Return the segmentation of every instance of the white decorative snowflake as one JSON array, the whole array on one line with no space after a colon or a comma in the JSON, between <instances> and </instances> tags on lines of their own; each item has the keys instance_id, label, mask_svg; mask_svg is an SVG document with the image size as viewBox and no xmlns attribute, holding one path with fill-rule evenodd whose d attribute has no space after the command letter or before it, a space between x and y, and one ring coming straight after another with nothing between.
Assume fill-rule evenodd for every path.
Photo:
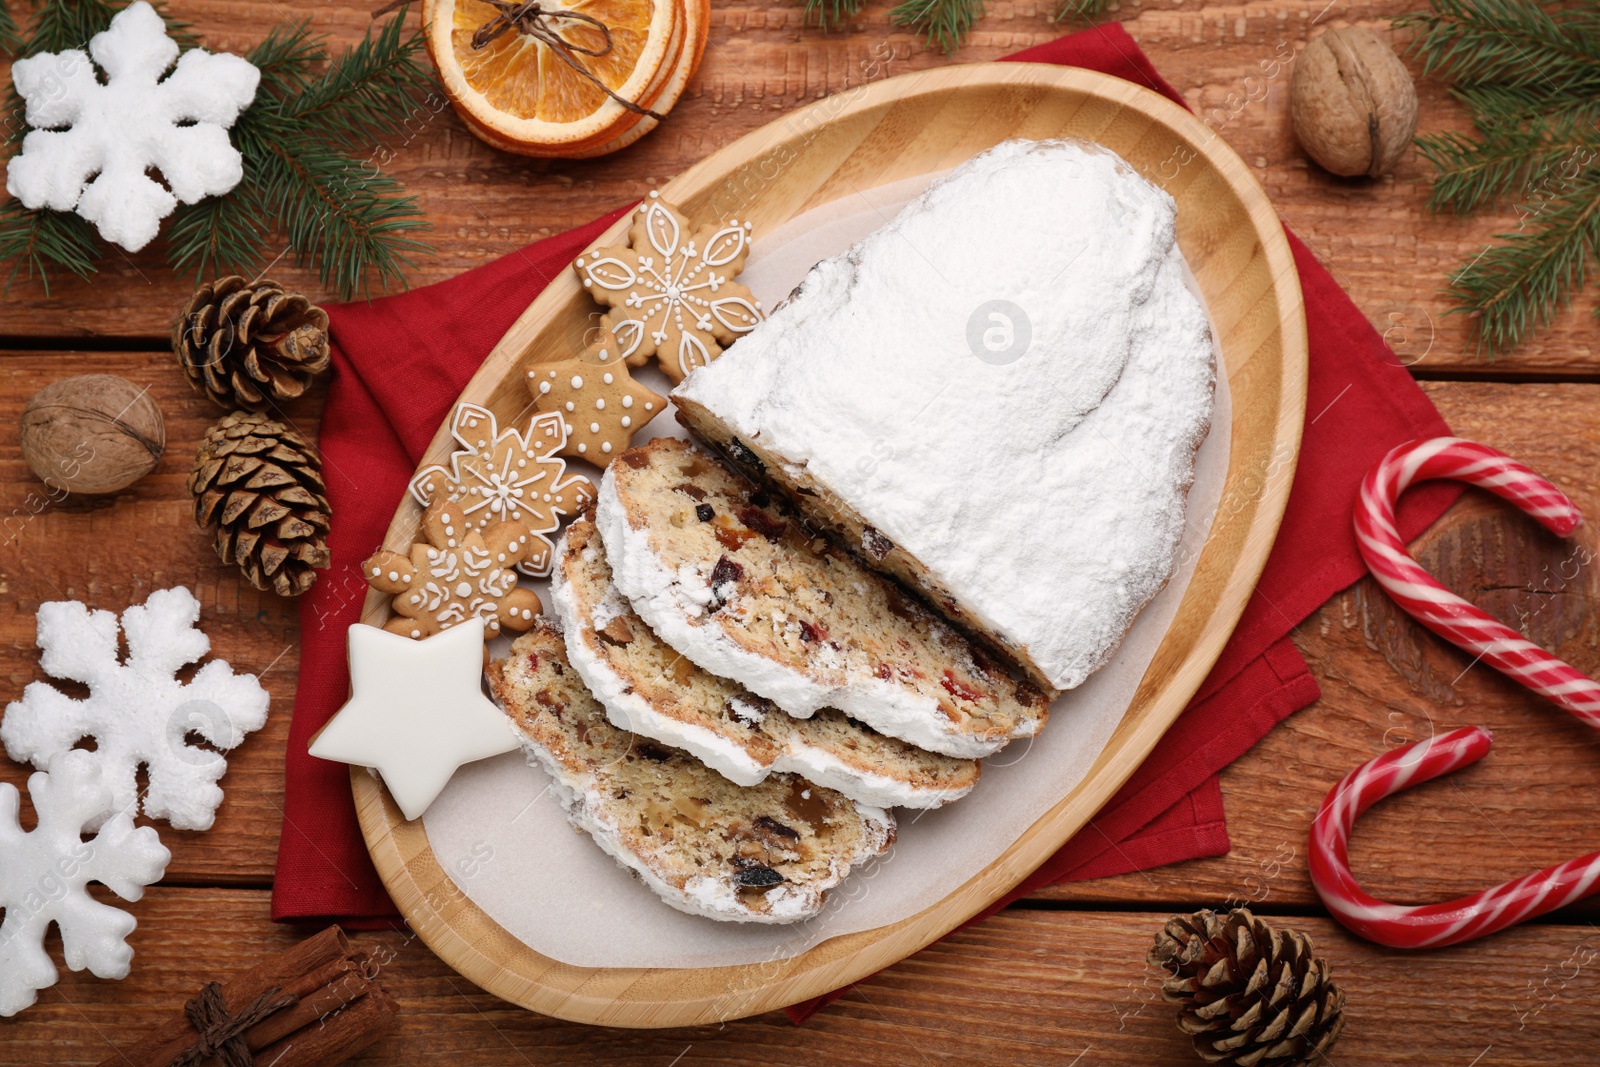
<instances>
[{"instance_id":1,"label":"white decorative snowflake","mask_svg":"<svg viewBox=\"0 0 1600 1067\"><path fill-rule=\"evenodd\" d=\"M639 209L630 230L630 247L606 247L579 257L573 264L584 286L596 301L612 308L601 322L616 335L623 357L631 365L640 366L654 354L662 371L675 382L719 356L724 346L755 327L763 318L759 303L748 288L731 280L742 268L749 252L751 224L733 220L688 234L688 220L652 191Z\"/></svg>"},{"instance_id":2,"label":"white decorative snowflake","mask_svg":"<svg viewBox=\"0 0 1600 1067\"><path fill-rule=\"evenodd\" d=\"M265 723L270 698L253 675L235 675L226 661L213 660L198 670L187 685L174 675L209 652L209 638L195 627L201 605L185 587L152 592L144 605L130 607L122 614L121 629L129 647L125 663L119 657L117 615L103 610L90 612L81 602L42 603L37 616L37 644L43 651L40 663L50 676L82 683L90 689L87 699L73 699L44 682L29 683L21 700L8 704L0 728L0 738L11 758L43 768L86 736L95 738L94 758L104 773L116 810L138 812L137 768L143 763L149 772L143 813L180 829L209 830L224 793L216 784L226 770L226 760L217 752L189 743L191 733L226 752Z\"/></svg>"},{"instance_id":3,"label":"white decorative snowflake","mask_svg":"<svg viewBox=\"0 0 1600 1067\"><path fill-rule=\"evenodd\" d=\"M585 476L567 473L565 461L556 454L567 444L567 427L559 412L537 415L524 432L512 427L501 430L493 413L480 406L462 403L456 409L451 433L461 447L451 455L449 467L434 465L417 472L409 486L413 497L425 507L438 499L459 504L469 526L482 530L505 520L523 523L533 535L533 548L516 570L533 577L548 576L554 545L543 535L558 529L562 516L580 513L595 500L594 487Z\"/></svg>"},{"instance_id":4,"label":"white decorative snowflake","mask_svg":"<svg viewBox=\"0 0 1600 1067\"><path fill-rule=\"evenodd\" d=\"M7 190L29 209L73 210L95 224L104 239L136 252L156 236L161 222L181 200L185 204L230 191L243 178L242 157L230 144L227 129L254 99L260 71L241 57L192 49L182 56L154 8L139 0L115 15L109 28L91 38L88 55L77 49L18 60L11 69L16 90L26 102L26 121L34 128L8 166ZM166 186L147 176L150 169L158 170ZM102 83L89 56L105 75Z\"/></svg>"},{"instance_id":5,"label":"white decorative snowflake","mask_svg":"<svg viewBox=\"0 0 1600 1067\"><path fill-rule=\"evenodd\" d=\"M145 887L161 879L171 855L153 827L134 828L131 810L123 808L108 817L113 801L92 753L72 749L52 759L49 772L30 775L28 789L38 819L34 830L23 833L19 820L19 793L14 786L0 783L0 911L0 1016L10 1017L35 1003L37 992L54 984L58 976L42 941L52 921L60 931L65 962L72 971L87 969L100 978L126 978L133 953L125 941L137 923L128 913L93 899L84 888L89 881L101 882L126 901L138 901ZM81 832L92 822L100 822L99 834L85 842Z\"/></svg>"}]
</instances>

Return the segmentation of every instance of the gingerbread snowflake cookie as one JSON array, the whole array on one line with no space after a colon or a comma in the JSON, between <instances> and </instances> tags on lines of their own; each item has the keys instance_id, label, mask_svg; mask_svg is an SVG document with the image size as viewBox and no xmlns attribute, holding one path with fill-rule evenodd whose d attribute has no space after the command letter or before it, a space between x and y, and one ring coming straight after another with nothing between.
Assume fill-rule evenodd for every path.
<instances>
[{"instance_id":1,"label":"gingerbread snowflake cookie","mask_svg":"<svg viewBox=\"0 0 1600 1067\"><path fill-rule=\"evenodd\" d=\"M567 440L559 454L588 460L603 467L630 444L634 435L667 407L666 398L633 380L613 332L602 329L598 338L577 358L560 362L531 364L527 372L527 385L539 413L555 413L566 420Z\"/></svg>"},{"instance_id":2,"label":"gingerbread snowflake cookie","mask_svg":"<svg viewBox=\"0 0 1600 1067\"><path fill-rule=\"evenodd\" d=\"M481 529L469 521L460 503L441 499L429 505L422 516L421 531L424 539L412 545L407 554L382 549L362 564L363 574L371 588L392 595L395 615L383 629L419 640L472 618L483 618L486 637L529 629L543 606L534 591L519 587L514 567L526 557L535 537L523 523L508 519Z\"/></svg>"},{"instance_id":3,"label":"gingerbread snowflake cookie","mask_svg":"<svg viewBox=\"0 0 1600 1067\"><path fill-rule=\"evenodd\" d=\"M562 517L579 514L595 500L595 486L582 475L568 473L560 455L569 453L567 423L557 414L538 415L523 432L511 427L501 430L492 412L473 404L459 404L456 410L451 434L461 447L451 455L448 467L435 464L416 473L409 487L413 497L425 507L439 500L458 503L463 521L481 531L506 520L521 523L528 530L530 547L516 569L535 578L548 575L554 547L544 535L558 529Z\"/></svg>"},{"instance_id":4,"label":"gingerbread snowflake cookie","mask_svg":"<svg viewBox=\"0 0 1600 1067\"><path fill-rule=\"evenodd\" d=\"M638 209L629 232L629 247L603 247L579 257L573 265L584 286L596 301L611 308L602 321L617 337L626 361L640 367L652 355L675 384L696 367L712 362L737 337L752 330L764 316L758 302L748 288L731 280L742 268L749 251L751 223L732 219L690 232L687 218L652 191Z\"/></svg>"}]
</instances>

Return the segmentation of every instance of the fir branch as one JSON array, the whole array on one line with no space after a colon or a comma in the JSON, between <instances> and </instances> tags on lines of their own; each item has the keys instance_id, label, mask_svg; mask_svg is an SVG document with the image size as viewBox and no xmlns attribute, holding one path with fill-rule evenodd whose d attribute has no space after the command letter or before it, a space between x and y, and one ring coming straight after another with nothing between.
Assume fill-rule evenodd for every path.
<instances>
[{"instance_id":1,"label":"fir branch","mask_svg":"<svg viewBox=\"0 0 1600 1067\"><path fill-rule=\"evenodd\" d=\"M1472 112L1475 125L1486 132L1496 126L1519 125L1530 121L1571 120L1593 126L1600 124L1600 94L1569 90L1564 86L1551 91L1545 87L1509 86L1496 83L1469 83L1452 88L1451 95Z\"/></svg>"},{"instance_id":2,"label":"fir branch","mask_svg":"<svg viewBox=\"0 0 1600 1067\"><path fill-rule=\"evenodd\" d=\"M405 235L427 227L414 196L402 196L400 183L365 162L314 142L287 143L262 142L254 180L258 182L262 199L294 249L299 262L315 267L323 285L346 299L366 289L374 273L383 286L403 280L403 268L413 265L412 254L431 253L429 245Z\"/></svg>"},{"instance_id":3,"label":"fir branch","mask_svg":"<svg viewBox=\"0 0 1600 1067\"><path fill-rule=\"evenodd\" d=\"M0 52L9 55L16 55L21 49L24 43L19 33L17 24L5 0L0 0Z\"/></svg>"},{"instance_id":4,"label":"fir branch","mask_svg":"<svg viewBox=\"0 0 1600 1067\"><path fill-rule=\"evenodd\" d=\"M311 68L328 58L322 40L311 33L308 19L296 24L285 24L274 28L264 40L253 48L245 58L260 70L258 102L274 101L304 92L311 78ZM240 116L242 120L256 111L253 107Z\"/></svg>"},{"instance_id":5,"label":"fir branch","mask_svg":"<svg viewBox=\"0 0 1600 1067\"><path fill-rule=\"evenodd\" d=\"M902 0L889 12L892 23L922 31L930 43L936 45L947 55L955 53L972 27L984 14L984 0Z\"/></svg>"},{"instance_id":6,"label":"fir branch","mask_svg":"<svg viewBox=\"0 0 1600 1067\"><path fill-rule=\"evenodd\" d=\"M125 3L112 4L102 0L46 0L35 15L29 38L20 51L21 58L70 50L87 50L92 37L108 28L113 17L125 7ZM181 52L200 45L189 24L169 16L164 3L157 1L152 4L165 23L168 34L178 43Z\"/></svg>"},{"instance_id":7,"label":"fir branch","mask_svg":"<svg viewBox=\"0 0 1600 1067\"><path fill-rule=\"evenodd\" d=\"M1429 10L1402 17L1394 25L1421 30L1412 45L1427 72L1443 72L1456 81L1451 93L1471 112L1475 136L1446 133L1418 137L1419 151L1437 168L1429 208L1463 214L1488 206L1512 204L1522 219L1517 231L1499 234L1476 258L1451 277L1448 291L1461 311L1475 318L1477 351L1491 358L1510 351L1552 320L1584 286L1592 260L1600 251L1600 9L1515 0L1433 0Z\"/></svg>"},{"instance_id":8,"label":"fir branch","mask_svg":"<svg viewBox=\"0 0 1600 1067\"><path fill-rule=\"evenodd\" d=\"M20 57L25 58L44 53L54 53L73 49L86 50L90 39L107 28L118 9L103 0L51 0L41 6L33 21L31 35L21 50Z\"/></svg>"},{"instance_id":9,"label":"fir branch","mask_svg":"<svg viewBox=\"0 0 1600 1067\"><path fill-rule=\"evenodd\" d=\"M1110 9L1113 0L1061 0L1051 17L1053 22L1069 21L1092 21L1101 17Z\"/></svg>"},{"instance_id":10,"label":"fir branch","mask_svg":"<svg viewBox=\"0 0 1600 1067\"><path fill-rule=\"evenodd\" d=\"M846 20L859 14L864 0L804 0L804 17L807 24L814 24L826 32L842 27Z\"/></svg>"},{"instance_id":11,"label":"fir branch","mask_svg":"<svg viewBox=\"0 0 1600 1067\"><path fill-rule=\"evenodd\" d=\"M420 34L403 35L404 8L376 34L349 48L318 77L308 83L300 94L283 102L281 114L284 121L299 124L313 123L349 142L374 140L396 133L410 109L406 106L435 83L416 61L426 42Z\"/></svg>"},{"instance_id":12,"label":"fir branch","mask_svg":"<svg viewBox=\"0 0 1600 1067\"><path fill-rule=\"evenodd\" d=\"M1513 87L1540 86L1570 92L1600 93L1600 12L1590 7L1548 10L1529 0L1433 0L1430 10L1403 16L1392 23L1396 27L1422 30L1411 47L1423 57L1424 74L1446 69L1459 82L1494 82Z\"/></svg>"},{"instance_id":13,"label":"fir branch","mask_svg":"<svg viewBox=\"0 0 1600 1067\"><path fill-rule=\"evenodd\" d=\"M1490 358L1518 347L1533 330L1546 326L1585 284L1590 260L1600 254L1600 175L1591 170L1568 186L1530 215L1535 225L1510 233L1496 235L1502 243L1488 246L1477 259L1451 277L1449 292L1460 304L1455 310L1476 317L1478 350Z\"/></svg>"},{"instance_id":14,"label":"fir branch","mask_svg":"<svg viewBox=\"0 0 1600 1067\"><path fill-rule=\"evenodd\" d=\"M246 112L235 127L235 141L244 156L246 177L237 193L259 203L261 215L283 231L300 262L314 266L325 285L345 300L367 290L374 274L383 286L400 281L414 254L432 253L432 248L408 234L428 228L413 196L404 196L402 186L370 163L381 139L402 129L422 91L434 84L417 60L424 44L421 34L403 35L404 9L316 76L306 73L326 52L303 24L258 47L262 57L274 63L273 86L282 86ZM198 264L203 248L215 248L221 261L232 262L226 250L237 246L243 231L226 215L196 221L186 253ZM358 159L342 146L369 145L368 159Z\"/></svg>"},{"instance_id":15,"label":"fir branch","mask_svg":"<svg viewBox=\"0 0 1600 1067\"><path fill-rule=\"evenodd\" d=\"M1580 168L1600 150L1600 138L1588 140L1568 124L1560 134L1553 134L1547 126L1509 125L1498 127L1482 141L1451 133L1418 137L1416 143L1421 154L1436 166L1438 173L1427 205L1434 212L1449 211L1463 215L1483 207L1514 200L1525 195L1542 180L1559 180L1564 169Z\"/></svg>"},{"instance_id":16,"label":"fir branch","mask_svg":"<svg viewBox=\"0 0 1600 1067\"><path fill-rule=\"evenodd\" d=\"M411 234L426 227L414 196L406 196L400 184L342 146L369 144L375 157L381 139L402 130L431 79L418 59L425 43L421 33L403 33L404 10L320 71L328 56L324 39L311 33L307 22L280 26L246 56L262 73L256 101L234 124L231 138L243 157L245 177L230 194L178 207L167 230L168 257L175 269L204 275L256 271L269 229L281 229L302 263L310 265L341 300L365 290L374 276L383 286L401 281L414 255L432 251ZM24 269L48 281L48 270L57 266L84 276L93 271L99 248L91 227L76 214L26 210L12 200L0 212L0 262L15 261L12 276ZM99 0L45 0L23 50L26 56L86 47L90 37L106 28L122 5ZM26 129L13 85L5 142L15 146ZM167 18L168 30L185 48L197 43L184 25Z\"/></svg>"},{"instance_id":17,"label":"fir branch","mask_svg":"<svg viewBox=\"0 0 1600 1067\"><path fill-rule=\"evenodd\" d=\"M205 278L234 273L254 276L262 261L261 249L266 240L266 209L255 181L245 180L228 196L206 198L192 205L181 204L176 208L167 236L169 260L176 271L192 270L197 285Z\"/></svg>"},{"instance_id":18,"label":"fir branch","mask_svg":"<svg viewBox=\"0 0 1600 1067\"><path fill-rule=\"evenodd\" d=\"M51 268L63 269L85 279L95 271L99 250L92 227L79 216L69 213L27 209L14 199L8 199L0 208L0 263L11 262L12 267L0 292L8 291L12 282L25 270L28 277L39 277L48 297Z\"/></svg>"}]
</instances>

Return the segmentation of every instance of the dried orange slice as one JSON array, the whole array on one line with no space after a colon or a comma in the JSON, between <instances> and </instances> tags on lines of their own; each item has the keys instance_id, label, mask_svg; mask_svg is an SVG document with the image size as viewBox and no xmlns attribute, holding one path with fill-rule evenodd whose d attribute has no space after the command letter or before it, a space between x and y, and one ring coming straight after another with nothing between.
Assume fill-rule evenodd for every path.
<instances>
[{"instance_id":1,"label":"dried orange slice","mask_svg":"<svg viewBox=\"0 0 1600 1067\"><path fill-rule=\"evenodd\" d=\"M710 0L685 0L685 42L678 61L650 108L664 116L678 101L700 64L707 41L710 17ZM585 158L603 155L625 148L656 127L660 120L649 116L633 116L634 121L618 136L600 146L571 152L571 158Z\"/></svg>"},{"instance_id":2,"label":"dried orange slice","mask_svg":"<svg viewBox=\"0 0 1600 1067\"><path fill-rule=\"evenodd\" d=\"M685 42L683 0L565 0L561 3L531 4L477 0L426 0L423 15L428 49L454 107L475 132L498 147L528 155L564 155L616 139L642 117L604 91L648 109L658 96L680 59Z\"/></svg>"}]
</instances>

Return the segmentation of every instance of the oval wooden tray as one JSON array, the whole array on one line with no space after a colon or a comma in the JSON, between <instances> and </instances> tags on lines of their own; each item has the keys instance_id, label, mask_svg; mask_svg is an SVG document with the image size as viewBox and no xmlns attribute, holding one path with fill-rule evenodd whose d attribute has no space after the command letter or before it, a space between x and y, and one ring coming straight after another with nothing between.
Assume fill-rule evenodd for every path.
<instances>
[{"instance_id":1,"label":"oval wooden tray","mask_svg":"<svg viewBox=\"0 0 1600 1067\"><path fill-rule=\"evenodd\" d=\"M1303 306L1294 265L1279 219L1244 163L1207 127L1169 100L1124 81L1079 69L1009 63L964 65L901 76L843 92L782 117L708 157L660 190L697 224L731 215L752 220L756 238L803 211L862 189L949 168L1005 138L1075 136L1107 145L1177 200L1179 241L1216 324L1232 397L1232 425L1211 430L1231 433L1231 456L1221 506L1177 615L1141 682L1131 707L1083 781L1007 849L996 862L935 905L887 927L830 939L791 959L748 966L676 969L583 968L544 957L509 935L460 892L432 855L421 820L407 823L374 777L357 768L351 773L356 805L372 858L398 908L429 947L464 976L507 1001L562 1019L617 1026L668 1027L738 1018L804 1000L873 973L935 941L1011 889L1084 825L1139 765L1204 680L1240 617L1272 545L1291 484L1303 423L1307 361ZM491 408L505 425L528 407L521 368L527 361L564 359L579 350L595 309L569 270L558 276L501 340L459 398ZM443 462L453 447L447 427L440 428L422 464ZM364 622L383 624L389 597L371 593L364 606ZM418 509L408 496L399 506L391 532L414 528ZM622 241L626 217L596 243Z\"/></svg>"}]
</instances>

